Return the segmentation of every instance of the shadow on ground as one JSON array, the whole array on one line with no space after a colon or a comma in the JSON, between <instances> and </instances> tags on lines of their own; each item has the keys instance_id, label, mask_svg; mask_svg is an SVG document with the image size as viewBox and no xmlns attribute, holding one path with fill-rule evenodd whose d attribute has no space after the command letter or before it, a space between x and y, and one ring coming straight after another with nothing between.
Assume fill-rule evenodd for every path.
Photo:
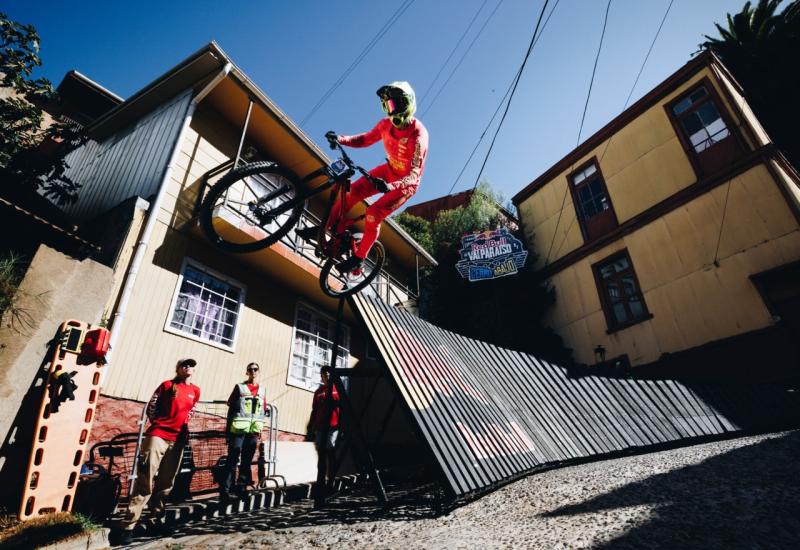
<instances>
[{"instance_id":1,"label":"shadow on ground","mask_svg":"<svg viewBox=\"0 0 800 550\"><path fill-rule=\"evenodd\" d=\"M173 538L202 535L236 534L247 532L337 524L349 524L379 521L408 521L432 518L440 515L434 484L421 487L416 483L387 485L386 490L390 502L388 506L380 504L369 486L362 486L330 499L325 508L313 510L313 501L307 499L275 507L243 512L170 527L168 535ZM135 544L151 541L156 538L139 537Z\"/></svg>"},{"instance_id":2,"label":"shadow on ground","mask_svg":"<svg viewBox=\"0 0 800 550\"><path fill-rule=\"evenodd\" d=\"M645 523L634 527L623 535L597 548L679 548L683 549L780 548L800 548L800 431L795 431L707 459L698 464L650 477L579 504L559 508L545 515L550 517L592 513L641 505L652 505L652 517Z\"/></svg>"}]
</instances>

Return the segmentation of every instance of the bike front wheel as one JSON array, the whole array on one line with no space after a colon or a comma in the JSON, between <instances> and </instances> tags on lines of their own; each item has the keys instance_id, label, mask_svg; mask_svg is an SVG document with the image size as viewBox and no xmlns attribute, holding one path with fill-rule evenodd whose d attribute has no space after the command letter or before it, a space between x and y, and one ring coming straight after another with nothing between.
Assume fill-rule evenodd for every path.
<instances>
[{"instance_id":1,"label":"bike front wheel","mask_svg":"<svg viewBox=\"0 0 800 550\"><path fill-rule=\"evenodd\" d=\"M272 162L258 162L240 166L230 171L211 187L201 205L199 219L201 228L211 242L217 247L230 252L250 252L268 247L285 235L296 225L305 207L304 201L298 199L299 191L296 178L291 172Z\"/></svg>"},{"instance_id":2,"label":"bike front wheel","mask_svg":"<svg viewBox=\"0 0 800 550\"><path fill-rule=\"evenodd\" d=\"M364 290L379 274L385 262L385 250L383 244L376 240L358 273L339 274L335 269L335 264L348 258L351 254L338 258L329 258L323 266L320 276L320 287L326 295L336 298L345 297ZM354 235L357 247L361 235Z\"/></svg>"}]
</instances>

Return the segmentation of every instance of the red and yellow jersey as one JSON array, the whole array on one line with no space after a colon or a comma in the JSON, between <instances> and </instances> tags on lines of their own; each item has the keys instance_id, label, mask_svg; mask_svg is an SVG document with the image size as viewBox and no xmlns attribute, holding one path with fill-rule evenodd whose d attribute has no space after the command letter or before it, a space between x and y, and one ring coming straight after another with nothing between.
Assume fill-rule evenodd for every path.
<instances>
[{"instance_id":1,"label":"red and yellow jersey","mask_svg":"<svg viewBox=\"0 0 800 550\"><path fill-rule=\"evenodd\" d=\"M428 133L422 122L413 118L407 127L400 129L395 127L388 118L383 118L368 132L352 136L339 136L339 142L343 145L357 148L369 146L382 139L387 156L388 164L395 178L387 182L391 190L418 186L424 169L424 165L428 150Z\"/></svg>"}]
</instances>

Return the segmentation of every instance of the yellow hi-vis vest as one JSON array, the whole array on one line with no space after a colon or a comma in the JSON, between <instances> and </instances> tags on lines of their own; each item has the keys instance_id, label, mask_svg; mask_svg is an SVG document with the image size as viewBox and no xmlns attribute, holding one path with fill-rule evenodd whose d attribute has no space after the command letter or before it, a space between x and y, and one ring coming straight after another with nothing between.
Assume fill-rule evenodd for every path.
<instances>
[{"instance_id":1,"label":"yellow hi-vis vest","mask_svg":"<svg viewBox=\"0 0 800 550\"><path fill-rule=\"evenodd\" d=\"M265 390L263 386L259 385L256 396L252 396L251 392L245 383L237 385L239 389L240 398L239 399L238 410L232 421L230 431L235 434L258 433L262 431L266 417L266 413L264 409Z\"/></svg>"}]
</instances>

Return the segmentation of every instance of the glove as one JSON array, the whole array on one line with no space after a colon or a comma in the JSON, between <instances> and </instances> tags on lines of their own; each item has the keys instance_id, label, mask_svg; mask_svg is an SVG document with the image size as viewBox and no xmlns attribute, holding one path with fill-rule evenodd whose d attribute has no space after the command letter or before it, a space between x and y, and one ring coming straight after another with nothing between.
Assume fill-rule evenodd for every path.
<instances>
[{"instance_id":1,"label":"glove","mask_svg":"<svg viewBox=\"0 0 800 550\"><path fill-rule=\"evenodd\" d=\"M372 179L376 189L382 193L386 193L390 191L390 188L387 182L381 178L372 177Z\"/></svg>"},{"instance_id":2,"label":"glove","mask_svg":"<svg viewBox=\"0 0 800 550\"><path fill-rule=\"evenodd\" d=\"M75 400L74 390L78 388L77 384L73 381L73 377L77 374L77 371L73 371L67 375L63 375L59 378L63 379L61 393L61 402L68 400Z\"/></svg>"},{"instance_id":3,"label":"glove","mask_svg":"<svg viewBox=\"0 0 800 550\"><path fill-rule=\"evenodd\" d=\"M70 374L65 371L60 371L55 374L50 386L51 408L51 412L58 412L61 403L67 400L75 400L74 390L78 387L72 379L78 372L73 370Z\"/></svg>"},{"instance_id":4,"label":"glove","mask_svg":"<svg viewBox=\"0 0 800 550\"><path fill-rule=\"evenodd\" d=\"M328 141L331 148L331 149L335 149L336 148L336 144L338 144L338 135L333 131L330 131L326 132L325 136Z\"/></svg>"}]
</instances>

